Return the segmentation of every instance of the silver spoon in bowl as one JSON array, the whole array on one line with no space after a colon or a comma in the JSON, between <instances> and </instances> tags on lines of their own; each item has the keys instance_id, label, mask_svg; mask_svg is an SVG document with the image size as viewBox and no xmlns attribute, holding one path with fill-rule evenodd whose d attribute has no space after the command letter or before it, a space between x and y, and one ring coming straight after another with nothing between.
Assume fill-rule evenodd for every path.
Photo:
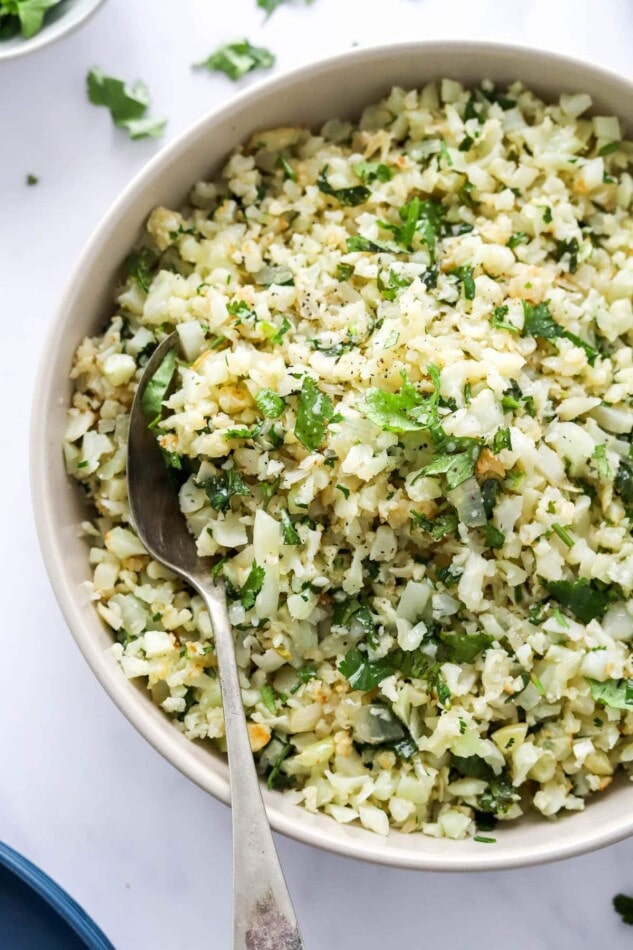
<instances>
[{"instance_id":1,"label":"silver spoon in bowl","mask_svg":"<svg viewBox=\"0 0 633 950\"><path fill-rule=\"evenodd\" d=\"M127 483L132 520L139 538L152 557L176 573L201 595L212 622L223 706L230 778L233 832L233 950L302 950L303 944L266 815L250 745L240 690L233 638L222 580L213 580L209 560L198 556L194 540L188 530L155 435L148 427L149 420L142 406L143 392L170 351L179 349L178 333L173 333L163 341L150 358L139 383L132 407L128 440Z\"/></svg>"}]
</instances>

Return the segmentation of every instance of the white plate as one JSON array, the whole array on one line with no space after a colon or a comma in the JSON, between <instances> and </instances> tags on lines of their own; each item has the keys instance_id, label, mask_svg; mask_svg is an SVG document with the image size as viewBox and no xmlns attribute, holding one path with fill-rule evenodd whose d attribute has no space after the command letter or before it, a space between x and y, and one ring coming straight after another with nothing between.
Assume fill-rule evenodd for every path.
<instances>
[{"instance_id":1,"label":"white plate","mask_svg":"<svg viewBox=\"0 0 633 950\"><path fill-rule=\"evenodd\" d=\"M73 31L91 16L101 5L106 0L63 0L58 5L50 9L46 14L42 29L30 39L24 39L19 33L9 39L0 40L0 62L36 51Z\"/></svg>"},{"instance_id":2,"label":"white plate","mask_svg":"<svg viewBox=\"0 0 633 950\"><path fill-rule=\"evenodd\" d=\"M81 583L90 578L87 544L77 536L77 526L87 513L79 487L64 474L61 446L71 391L69 374L75 349L85 335L99 333L112 309L113 290L121 265L154 205L180 206L194 181L215 174L232 148L257 130L302 122L315 126L334 115L354 116L397 84L409 88L446 75L470 84L488 78L502 83L519 79L545 98L557 98L561 91L589 91L599 114L617 114L633 128L633 85L600 69L550 53L494 44L434 41L352 51L253 86L201 120L147 165L120 197L94 233L71 279L47 339L34 398L31 451L32 492L40 541L53 588L78 645L103 686L140 733L174 765L211 794L226 802L229 796L227 768L224 759L205 744L189 742L152 701L146 688L126 680L108 650L113 638L100 621ZM550 821L532 815L495 829L496 844L485 845L470 840L454 841L393 832L385 839L359 827L341 826L325 815L313 815L289 803L282 793L263 790L273 828L305 842L355 858L411 868L435 870L469 870L515 867L564 858L615 842L633 832L633 785L621 778L607 792L592 799L585 811Z\"/></svg>"}]
</instances>

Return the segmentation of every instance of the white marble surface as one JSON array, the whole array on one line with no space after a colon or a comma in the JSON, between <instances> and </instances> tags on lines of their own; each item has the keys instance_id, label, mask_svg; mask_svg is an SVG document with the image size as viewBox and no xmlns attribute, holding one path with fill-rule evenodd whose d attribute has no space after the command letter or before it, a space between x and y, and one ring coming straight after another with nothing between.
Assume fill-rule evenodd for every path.
<instances>
[{"instance_id":1,"label":"white marble surface","mask_svg":"<svg viewBox=\"0 0 633 950\"><path fill-rule=\"evenodd\" d=\"M87 104L83 86L87 70L95 63L114 75L144 78L152 91L155 113L169 116L167 140L236 90L227 79L192 73L188 65L226 40L245 35L276 50L279 70L351 45L410 38L469 37L509 40L557 49L632 74L633 4L628 0L464 0L321 0L280 9L265 26L253 0L111 0L80 32L31 58L0 65L0 401L3 408L0 435L0 555L3 568L0 700L0 837L41 865L74 895L107 931L118 950L179 950L186 947L226 948L230 942L230 824L228 811L182 777L141 739L105 695L78 653L52 596L36 544L28 488L27 436L31 385L46 328L72 264L94 226L124 184L160 146L153 142L130 142L110 125L108 114ZM457 876L412 873L362 865L280 839L279 846L310 950L376 950L386 946L539 950L630 946L633 932L619 922L609 903L619 889L633 893L633 840L566 863L523 871ZM24 186L28 171L41 177L37 188Z\"/></svg>"}]
</instances>

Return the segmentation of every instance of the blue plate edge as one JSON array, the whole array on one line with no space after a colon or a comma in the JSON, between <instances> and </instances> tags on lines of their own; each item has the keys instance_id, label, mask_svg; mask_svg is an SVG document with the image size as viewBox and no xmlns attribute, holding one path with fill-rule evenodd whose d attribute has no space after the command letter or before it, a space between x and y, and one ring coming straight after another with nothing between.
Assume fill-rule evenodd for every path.
<instances>
[{"instance_id":1,"label":"blue plate edge","mask_svg":"<svg viewBox=\"0 0 633 950\"><path fill-rule=\"evenodd\" d=\"M98 926L69 894L51 878L26 858L4 843L0 841L0 863L13 873L40 896L51 907L87 945L92 950L115 950L113 945Z\"/></svg>"}]
</instances>

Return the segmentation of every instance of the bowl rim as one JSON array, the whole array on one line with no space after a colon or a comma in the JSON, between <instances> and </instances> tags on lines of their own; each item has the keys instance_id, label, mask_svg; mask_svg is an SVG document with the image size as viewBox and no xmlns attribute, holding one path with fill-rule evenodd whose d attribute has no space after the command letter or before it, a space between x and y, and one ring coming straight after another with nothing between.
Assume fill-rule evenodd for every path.
<instances>
[{"instance_id":1,"label":"bowl rim","mask_svg":"<svg viewBox=\"0 0 633 950\"><path fill-rule=\"evenodd\" d=\"M107 0L91 0L85 3L85 9L78 12L73 20L71 16L75 0L67 10L62 12L59 18L48 25L44 23L41 29L33 36L29 38L17 37L18 41L13 45L4 48L0 41L0 63L22 57L35 52L58 41L62 38L68 36L89 20Z\"/></svg>"},{"instance_id":2,"label":"bowl rim","mask_svg":"<svg viewBox=\"0 0 633 950\"><path fill-rule=\"evenodd\" d=\"M79 648L99 682L135 729L174 767L224 804L230 804L227 764L223 763L222 775L215 774L186 752L191 743L165 718L161 728L149 713L152 708L160 712L148 696L139 704L133 698L134 686L109 659L108 654L84 626L76 590L66 575L63 544L54 531L54 498L47 480L46 416L40 409L55 397L53 361L49 357L62 333L72 327L73 298L111 226L119 220L131 200L175 161L180 154L215 124L302 79L318 77L355 59L370 68L373 59L408 54L441 53L449 60L462 54L495 55L531 57L554 69L557 65L581 71L596 80L619 86L633 101L633 81L595 64L549 50L502 42L441 39L370 45L325 57L266 79L242 90L203 115L175 138L137 172L96 225L69 276L44 340L34 385L30 430L30 484L37 536L50 583L65 620ZM613 844L633 834L633 811L628 817L625 809L617 819L557 842L554 833L546 844L495 855L492 849L477 849L470 857L451 855L449 841L444 855L412 851L387 851L378 846L382 839L374 835L377 846L372 848L364 840L324 835L320 824L300 806L293 806L291 816L278 807L280 794L261 787L272 829L293 839L345 857L402 868L433 871L480 871L526 867L566 859ZM570 821L574 816L564 816L560 821Z\"/></svg>"}]
</instances>

